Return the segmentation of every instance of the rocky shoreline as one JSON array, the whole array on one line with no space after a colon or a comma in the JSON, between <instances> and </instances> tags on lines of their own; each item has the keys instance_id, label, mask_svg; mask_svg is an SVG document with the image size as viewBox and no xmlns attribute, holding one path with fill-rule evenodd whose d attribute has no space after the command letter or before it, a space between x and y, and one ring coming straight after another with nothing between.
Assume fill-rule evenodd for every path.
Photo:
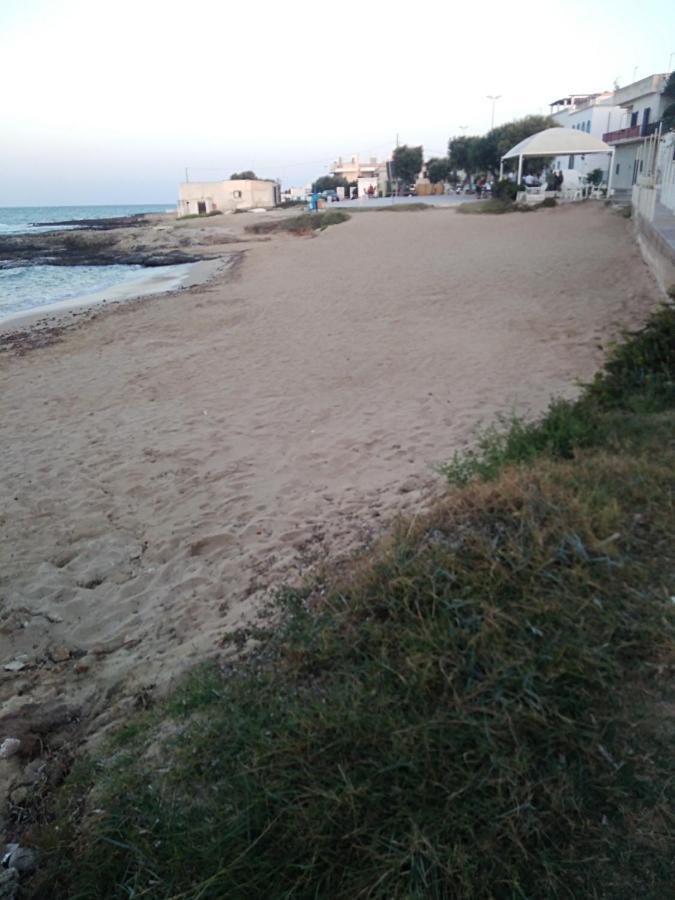
<instances>
[{"instance_id":1,"label":"rocky shoreline","mask_svg":"<svg viewBox=\"0 0 675 900\"><path fill-rule=\"evenodd\" d=\"M187 252L176 246L171 226L155 224L152 216L139 215L114 219L76 220L50 224L56 226L78 226L74 229L4 236L0 238L0 269L40 265L77 266L139 265L145 267L155 267L191 263L206 259L213 258L213 254ZM166 235L166 240L156 241L157 235Z\"/></svg>"}]
</instances>

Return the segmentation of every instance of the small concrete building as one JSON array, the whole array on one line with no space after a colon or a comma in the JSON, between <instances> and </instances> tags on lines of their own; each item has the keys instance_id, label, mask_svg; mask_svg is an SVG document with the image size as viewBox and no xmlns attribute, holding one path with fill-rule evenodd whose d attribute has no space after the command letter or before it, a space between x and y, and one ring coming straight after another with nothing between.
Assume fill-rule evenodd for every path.
<instances>
[{"instance_id":1,"label":"small concrete building","mask_svg":"<svg viewBox=\"0 0 675 900\"><path fill-rule=\"evenodd\" d=\"M207 215L212 213L259 208L273 208L280 203L280 189L278 183L270 180L226 180L211 182L184 182L179 184L178 215Z\"/></svg>"}]
</instances>

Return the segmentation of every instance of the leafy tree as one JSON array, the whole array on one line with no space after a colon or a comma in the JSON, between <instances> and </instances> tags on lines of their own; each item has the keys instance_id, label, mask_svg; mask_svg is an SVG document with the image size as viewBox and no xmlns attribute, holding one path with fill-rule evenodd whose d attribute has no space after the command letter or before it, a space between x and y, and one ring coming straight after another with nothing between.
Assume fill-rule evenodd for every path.
<instances>
[{"instance_id":1,"label":"leafy tree","mask_svg":"<svg viewBox=\"0 0 675 900\"><path fill-rule=\"evenodd\" d=\"M514 146L528 137L541 131L559 125L549 116L531 115L494 128L484 137L483 158L484 167L493 171L499 171L501 157ZM541 169L541 162L537 161L532 168Z\"/></svg>"},{"instance_id":2,"label":"leafy tree","mask_svg":"<svg viewBox=\"0 0 675 900\"><path fill-rule=\"evenodd\" d=\"M322 176L315 181L312 186L312 192L319 193L329 190L335 190L339 187L348 188L348 182L345 178L338 176Z\"/></svg>"},{"instance_id":3,"label":"leafy tree","mask_svg":"<svg viewBox=\"0 0 675 900\"><path fill-rule=\"evenodd\" d=\"M675 70L670 75L662 93L666 97L675 101Z\"/></svg>"},{"instance_id":4,"label":"leafy tree","mask_svg":"<svg viewBox=\"0 0 675 900\"><path fill-rule=\"evenodd\" d=\"M603 180L604 171L600 168L596 168L587 174L588 181L595 186L597 186L601 184Z\"/></svg>"},{"instance_id":5,"label":"leafy tree","mask_svg":"<svg viewBox=\"0 0 675 900\"><path fill-rule=\"evenodd\" d=\"M405 184L409 185L414 183L422 168L423 164L423 146L411 147L403 145L396 148L393 153L393 168L395 177Z\"/></svg>"},{"instance_id":6,"label":"leafy tree","mask_svg":"<svg viewBox=\"0 0 675 900\"><path fill-rule=\"evenodd\" d=\"M230 180L258 180L256 174L250 170L246 170L239 173L234 173L230 176Z\"/></svg>"},{"instance_id":7,"label":"leafy tree","mask_svg":"<svg viewBox=\"0 0 675 900\"><path fill-rule=\"evenodd\" d=\"M449 158L430 158L426 165L426 172L430 182L435 184L449 180L451 173L451 167Z\"/></svg>"},{"instance_id":8,"label":"leafy tree","mask_svg":"<svg viewBox=\"0 0 675 900\"><path fill-rule=\"evenodd\" d=\"M483 138L476 136L462 136L450 139L448 147L448 158L453 169L462 169L469 177L481 167L482 145Z\"/></svg>"},{"instance_id":9,"label":"leafy tree","mask_svg":"<svg viewBox=\"0 0 675 900\"><path fill-rule=\"evenodd\" d=\"M465 136L452 138L449 143L449 155L452 166L464 170L469 176L480 171L498 172L502 156L516 144L535 133L558 125L550 116L532 115L491 129L485 136ZM530 169L537 171L542 167L544 160L528 160Z\"/></svg>"}]
</instances>

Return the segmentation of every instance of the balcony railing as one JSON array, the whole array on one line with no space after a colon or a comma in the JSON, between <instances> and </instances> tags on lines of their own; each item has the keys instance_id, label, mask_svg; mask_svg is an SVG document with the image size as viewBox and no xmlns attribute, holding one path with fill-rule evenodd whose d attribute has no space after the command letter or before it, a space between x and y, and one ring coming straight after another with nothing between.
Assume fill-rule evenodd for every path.
<instances>
[{"instance_id":1,"label":"balcony railing","mask_svg":"<svg viewBox=\"0 0 675 900\"><path fill-rule=\"evenodd\" d=\"M641 137L641 127L640 125L613 131L603 134L603 141L606 143L613 143L623 140Z\"/></svg>"},{"instance_id":2,"label":"balcony railing","mask_svg":"<svg viewBox=\"0 0 675 900\"><path fill-rule=\"evenodd\" d=\"M606 133L602 136L605 143L615 143L619 141L648 136L655 133L658 129L660 124L660 119L646 124L638 125Z\"/></svg>"}]
</instances>

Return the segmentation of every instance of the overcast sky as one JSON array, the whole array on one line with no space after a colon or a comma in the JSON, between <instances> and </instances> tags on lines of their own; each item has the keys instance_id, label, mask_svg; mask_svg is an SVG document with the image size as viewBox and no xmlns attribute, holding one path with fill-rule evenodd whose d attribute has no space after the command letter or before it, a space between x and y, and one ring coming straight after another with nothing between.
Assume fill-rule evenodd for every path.
<instances>
[{"instance_id":1,"label":"overcast sky","mask_svg":"<svg viewBox=\"0 0 675 900\"><path fill-rule=\"evenodd\" d=\"M226 177L235 169L252 168L262 177L280 177L284 185L301 184L326 172L337 155L387 155L396 142L424 145L426 155L444 155L450 135L488 131L492 106L486 95L502 95L495 105L495 125L529 113L548 113L548 103L568 93L598 91L666 69L675 50L675 2L671 0L568 0L548 13L543 3L483 3L475 7L442 2L373 4L346 0L277 0L273 2L204 0L0 0L0 205L175 202L177 185L188 165L191 181Z\"/></svg>"}]
</instances>

